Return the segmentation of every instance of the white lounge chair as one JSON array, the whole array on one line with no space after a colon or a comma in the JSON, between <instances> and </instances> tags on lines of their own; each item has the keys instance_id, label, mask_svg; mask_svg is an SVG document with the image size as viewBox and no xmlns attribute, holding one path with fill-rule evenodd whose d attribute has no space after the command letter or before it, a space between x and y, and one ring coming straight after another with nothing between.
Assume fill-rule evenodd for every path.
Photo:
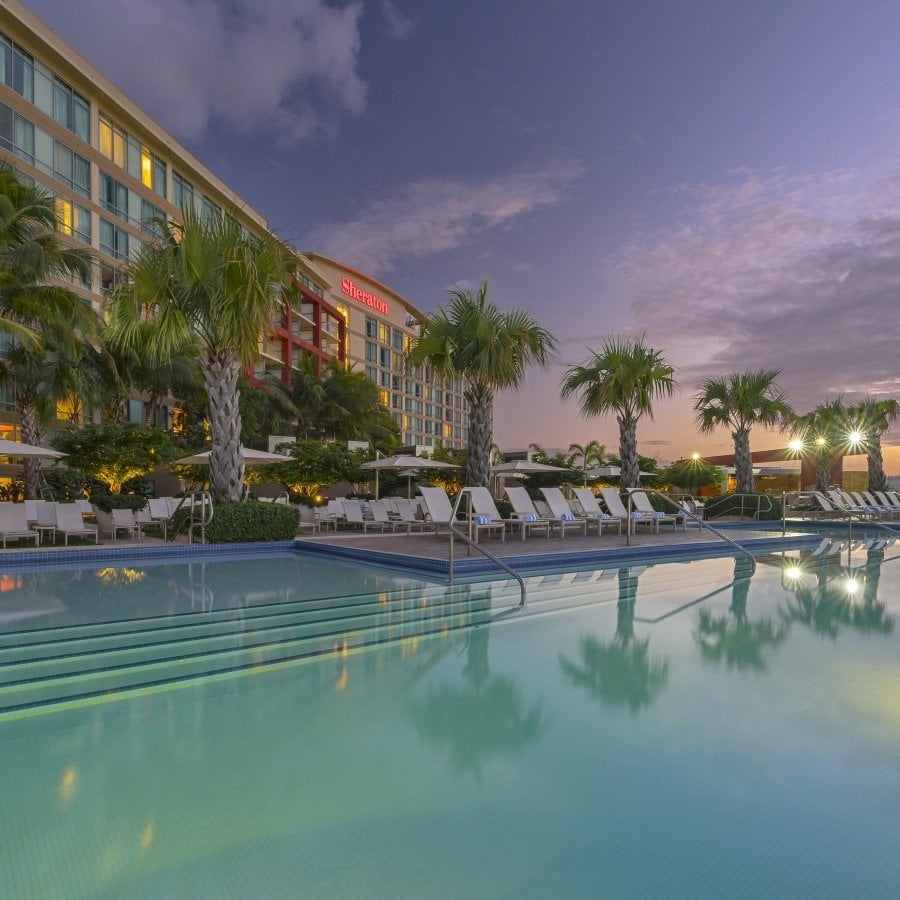
<instances>
[{"instance_id":1,"label":"white lounge chair","mask_svg":"<svg viewBox=\"0 0 900 900\"><path fill-rule=\"evenodd\" d=\"M634 506L638 511L654 517L657 521L658 528L662 523L671 522L673 525L673 530L677 530L677 525L680 521L683 527L686 528L684 516L658 511L654 509L649 498L645 492L640 490L632 490L631 497Z\"/></svg>"},{"instance_id":2,"label":"white lounge chair","mask_svg":"<svg viewBox=\"0 0 900 900\"><path fill-rule=\"evenodd\" d=\"M435 523L437 532L442 524L449 526L453 512L453 507L444 489L435 487L418 487L426 507L428 517ZM501 523L493 523L489 521L482 521L479 516L473 516L471 524L474 535L474 540L477 544L481 532L499 532L501 540L505 540L505 525ZM459 522L454 524L459 528L468 527L468 523Z\"/></svg>"},{"instance_id":3,"label":"white lounge chair","mask_svg":"<svg viewBox=\"0 0 900 900\"><path fill-rule=\"evenodd\" d=\"M416 516L416 511L409 499L401 498L393 498L393 505L401 523L406 525L408 534L415 529L422 531L434 531L437 527L436 523L427 520Z\"/></svg>"},{"instance_id":4,"label":"white lounge chair","mask_svg":"<svg viewBox=\"0 0 900 900\"><path fill-rule=\"evenodd\" d=\"M369 528L375 528L383 532L386 523L365 518L359 503L355 500L346 500L342 502L345 521L349 524L362 527L364 535Z\"/></svg>"},{"instance_id":5,"label":"white lounge chair","mask_svg":"<svg viewBox=\"0 0 900 900\"><path fill-rule=\"evenodd\" d=\"M618 533L621 534L621 520L601 511L598 506L596 512L588 513L580 503L582 513L578 514L572 508L558 487L544 487L541 491L554 517L558 518L567 513L574 515L579 519L584 519L588 525L593 524L597 527L597 536L601 535L603 525L616 525Z\"/></svg>"},{"instance_id":6,"label":"white lounge chair","mask_svg":"<svg viewBox=\"0 0 900 900\"><path fill-rule=\"evenodd\" d=\"M601 509L596 497L590 488L574 488L577 502L580 506L586 516L599 518L603 520L604 524L611 524L616 523L618 527L618 533L621 534L622 523L625 521L624 517L615 516L608 512Z\"/></svg>"},{"instance_id":7,"label":"white lounge chair","mask_svg":"<svg viewBox=\"0 0 900 900\"><path fill-rule=\"evenodd\" d=\"M489 517L492 522L498 522L510 527L510 531L519 530L522 541L532 529L544 530L549 540L550 534L550 524L548 520L541 518L518 517L509 519L502 518L490 493L485 486L465 488L470 494L473 509L476 514Z\"/></svg>"},{"instance_id":8,"label":"white lounge chair","mask_svg":"<svg viewBox=\"0 0 900 900\"><path fill-rule=\"evenodd\" d=\"M80 508L76 503L57 503L55 507L56 527L57 531L64 534L66 547L70 536L91 537L99 544L99 526L87 524L84 522Z\"/></svg>"},{"instance_id":9,"label":"white lounge chair","mask_svg":"<svg viewBox=\"0 0 900 900\"><path fill-rule=\"evenodd\" d=\"M601 488L601 494L605 503L611 514L626 521L629 520L628 512L616 488L609 487ZM632 530L638 524L646 524L653 531L659 532L659 522L653 515L633 509L628 527Z\"/></svg>"},{"instance_id":10,"label":"white lounge chair","mask_svg":"<svg viewBox=\"0 0 900 900\"><path fill-rule=\"evenodd\" d=\"M40 537L38 531L29 526L25 503L0 502L0 533L3 549L6 549L6 543L8 539L29 539L34 538L36 547L39 546Z\"/></svg>"},{"instance_id":11,"label":"white lounge chair","mask_svg":"<svg viewBox=\"0 0 900 900\"><path fill-rule=\"evenodd\" d=\"M516 514L521 517L533 516L537 519L542 518L524 487L506 487L505 489ZM585 518L578 519L571 512L566 516L559 517L551 515L547 520L554 526L559 528L561 537L565 535L567 528L580 530L583 536L587 534L587 522Z\"/></svg>"}]
</instances>

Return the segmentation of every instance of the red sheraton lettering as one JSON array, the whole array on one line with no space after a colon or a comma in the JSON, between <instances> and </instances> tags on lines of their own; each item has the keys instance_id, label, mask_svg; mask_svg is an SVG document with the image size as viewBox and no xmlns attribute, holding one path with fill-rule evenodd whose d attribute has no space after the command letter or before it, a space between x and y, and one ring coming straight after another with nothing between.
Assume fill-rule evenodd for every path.
<instances>
[{"instance_id":1,"label":"red sheraton lettering","mask_svg":"<svg viewBox=\"0 0 900 900\"><path fill-rule=\"evenodd\" d=\"M384 314L389 314L389 304L375 295L358 288L350 278L342 278L341 283L341 289L344 294Z\"/></svg>"}]
</instances>

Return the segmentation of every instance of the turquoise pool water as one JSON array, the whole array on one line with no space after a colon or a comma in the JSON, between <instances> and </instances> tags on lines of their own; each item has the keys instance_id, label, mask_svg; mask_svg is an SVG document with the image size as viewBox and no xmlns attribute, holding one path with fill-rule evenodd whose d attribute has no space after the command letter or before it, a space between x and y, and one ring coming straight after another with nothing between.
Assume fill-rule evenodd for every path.
<instances>
[{"instance_id":1,"label":"turquoise pool water","mask_svg":"<svg viewBox=\"0 0 900 900\"><path fill-rule=\"evenodd\" d=\"M530 577L528 614L491 620L518 599L505 581L444 587L426 581L299 557L5 574L0 579L1 894L12 897L399 897L896 896L900 891L900 648L895 621L900 609L900 563L891 547L824 558L804 553L764 557L748 583L745 561L725 558Z\"/></svg>"}]
</instances>

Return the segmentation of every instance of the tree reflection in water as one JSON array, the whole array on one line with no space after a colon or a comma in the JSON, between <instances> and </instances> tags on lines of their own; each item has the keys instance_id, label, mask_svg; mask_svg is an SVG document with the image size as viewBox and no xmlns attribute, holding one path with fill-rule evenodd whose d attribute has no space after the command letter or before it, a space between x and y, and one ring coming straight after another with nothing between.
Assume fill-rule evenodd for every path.
<instances>
[{"instance_id":1,"label":"tree reflection in water","mask_svg":"<svg viewBox=\"0 0 900 900\"><path fill-rule=\"evenodd\" d=\"M788 607L781 612L786 622L803 624L819 636L835 640L842 630L849 628L864 633L892 634L894 618L887 615L885 603L876 600L884 556L884 548L868 549L866 565L857 569L843 568L830 581L820 575L815 589L799 583L794 589L794 594Z\"/></svg>"},{"instance_id":2,"label":"tree reflection in water","mask_svg":"<svg viewBox=\"0 0 900 900\"><path fill-rule=\"evenodd\" d=\"M724 661L729 668L763 671L767 668L762 651L767 647L776 647L786 639L789 627L782 621L777 625L769 618L750 621L747 615L747 604L753 563L747 558L742 556L735 559L732 590L732 600L728 614L716 616L706 609L700 611L696 636L703 658L716 663Z\"/></svg>"},{"instance_id":3,"label":"tree reflection in water","mask_svg":"<svg viewBox=\"0 0 900 900\"><path fill-rule=\"evenodd\" d=\"M562 670L575 686L584 688L590 695L606 705L617 707L626 707L634 713L651 705L668 681L668 662L664 659L651 657L649 653L649 637L641 641L634 638L634 618L638 579L626 566L618 571L619 589L616 632L612 642L604 643L594 634L583 635L580 641L580 660L576 663L561 653L559 660Z\"/></svg>"},{"instance_id":4,"label":"tree reflection in water","mask_svg":"<svg viewBox=\"0 0 900 900\"><path fill-rule=\"evenodd\" d=\"M409 705L410 717L419 734L436 747L449 749L451 771L455 774L471 773L479 778L484 763L497 756L518 752L538 738L545 728L540 702L526 708L515 682L506 675L491 675L489 664L489 627L478 627L466 632L466 649L467 659L460 684L446 682L430 687L422 701L413 700Z\"/></svg>"}]
</instances>

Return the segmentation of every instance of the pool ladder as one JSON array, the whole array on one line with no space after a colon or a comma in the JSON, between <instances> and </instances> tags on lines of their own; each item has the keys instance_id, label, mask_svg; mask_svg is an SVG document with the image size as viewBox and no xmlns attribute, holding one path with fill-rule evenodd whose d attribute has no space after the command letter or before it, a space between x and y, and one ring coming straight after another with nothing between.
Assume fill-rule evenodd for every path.
<instances>
[{"instance_id":1,"label":"pool ladder","mask_svg":"<svg viewBox=\"0 0 900 900\"><path fill-rule=\"evenodd\" d=\"M455 547L454 538L457 537L465 542L470 552L473 547L479 552L516 580L520 589L520 603L510 611L524 610L526 605L526 586L522 577L494 554L475 541L471 537L471 527L473 511L470 491L463 489L457 495L448 524L449 534L448 583L452 584L454 579ZM470 526L470 535L457 528L455 524L457 516L463 497L466 497L466 518Z\"/></svg>"},{"instance_id":2,"label":"pool ladder","mask_svg":"<svg viewBox=\"0 0 900 900\"><path fill-rule=\"evenodd\" d=\"M189 514L185 521L187 526L188 544L195 543L194 538L197 530L199 530L200 543L205 545L205 533L206 527L213 519L214 511L211 494L207 491L195 491L184 494L171 516L170 521L175 523L179 510L184 509L188 510ZM173 535L178 531L173 531Z\"/></svg>"}]
</instances>

